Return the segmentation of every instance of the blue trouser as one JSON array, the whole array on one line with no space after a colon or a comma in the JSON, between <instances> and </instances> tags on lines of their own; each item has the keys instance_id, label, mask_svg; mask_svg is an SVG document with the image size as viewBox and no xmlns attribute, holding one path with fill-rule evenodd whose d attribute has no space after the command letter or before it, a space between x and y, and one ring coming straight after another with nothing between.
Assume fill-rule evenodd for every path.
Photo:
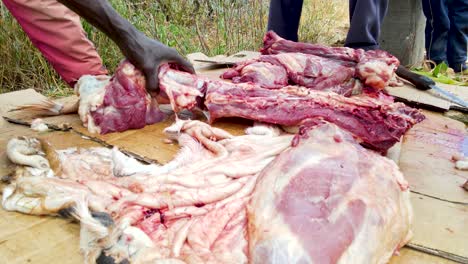
<instances>
[{"instance_id":1,"label":"blue trouser","mask_svg":"<svg viewBox=\"0 0 468 264\"><path fill-rule=\"evenodd\" d=\"M437 63L444 61L457 72L466 67L467 53L468 18L468 0L422 0L423 10L426 17L425 40L426 51L428 59L435 61Z\"/></svg>"},{"instance_id":2,"label":"blue trouser","mask_svg":"<svg viewBox=\"0 0 468 264\"><path fill-rule=\"evenodd\" d=\"M303 0L271 0L270 3L268 23L268 30L273 30L275 33L284 38L293 41L298 41L298 31L302 8L303 4Z\"/></svg>"},{"instance_id":3,"label":"blue trouser","mask_svg":"<svg viewBox=\"0 0 468 264\"><path fill-rule=\"evenodd\" d=\"M354 48L373 49L379 48L378 41L380 33L380 28L386 13L388 5L388 0L350 0L350 28L346 40L345 46ZM282 37L294 41L298 41L298 31L303 2L303 0L271 0L270 5L268 25L268 30L272 30Z\"/></svg>"}]
</instances>

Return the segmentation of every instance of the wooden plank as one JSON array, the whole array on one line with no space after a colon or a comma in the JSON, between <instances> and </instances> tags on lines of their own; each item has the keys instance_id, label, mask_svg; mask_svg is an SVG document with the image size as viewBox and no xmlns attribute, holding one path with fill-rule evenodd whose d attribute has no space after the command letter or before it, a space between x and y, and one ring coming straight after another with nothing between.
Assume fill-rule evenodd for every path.
<instances>
[{"instance_id":1,"label":"wooden plank","mask_svg":"<svg viewBox=\"0 0 468 264\"><path fill-rule=\"evenodd\" d=\"M468 205L456 204L439 200L418 194L411 193L411 201L413 208L414 216L412 228L414 235L410 242L412 244L427 247L425 248L435 249L457 256L464 258L468 261L468 234L467 230L468 224Z\"/></svg>"},{"instance_id":2,"label":"wooden plank","mask_svg":"<svg viewBox=\"0 0 468 264\"><path fill-rule=\"evenodd\" d=\"M460 186L468 180L468 172L455 169L452 159L453 155L461 152L468 151L468 149L463 150L463 146L467 147L468 138L465 125L463 123L426 111L424 112L427 119L413 127L404 137L400 157L399 167L409 182L412 191L439 198L440 199L462 203L468 203L468 193Z\"/></svg>"},{"instance_id":3,"label":"wooden plank","mask_svg":"<svg viewBox=\"0 0 468 264\"><path fill-rule=\"evenodd\" d=\"M440 111L444 112L450 109L458 109L461 107L457 104L453 103L442 97L436 92L432 90L424 91L419 90L415 88L412 84L405 82L404 86L398 87L387 87L386 89L390 95L394 96L397 101L401 101L410 105L411 105L436 111ZM468 102L468 96L467 87L461 86L449 85L437 83L438 86L450 92L464 100Z\"/></svg>"},{"instance_id":4,"label":"wooden plank","mask_svg":"<svg viewBox=\"0 0 468 264\"><path fill-rule=\"evenodd\" d=\"M3 227L8 226L10 231L14 231L7 235L0 236L0 253L3 263L57 263L58 260L61 263L83 263L83 258L79 251L79 225L70 222L66 220L52 217L43 217L24 215L0 210L0 221ZM23 222L28 223L27 228L22 228L14 224L17 222ZM6 215L12 216L8 222L3 219Z\"/></svg>"},{"instance_id":5,"label":"wooden plank","mask_svg":"<svg viewBox=\"0 0 468 264\"><path fill-rule=\"evenodd\" d=\"M390 260L389 264L451 264L458 263L453 261L432 255L421 252L406 247L402 249L401 248L399 256L395 256Z\"/></svg>"}]
</instances>

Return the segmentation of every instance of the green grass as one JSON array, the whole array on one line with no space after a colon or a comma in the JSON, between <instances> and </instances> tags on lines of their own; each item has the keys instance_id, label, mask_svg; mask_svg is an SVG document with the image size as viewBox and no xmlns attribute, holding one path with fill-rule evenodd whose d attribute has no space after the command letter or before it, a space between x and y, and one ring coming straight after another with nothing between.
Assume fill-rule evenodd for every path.
<instances>
[{"instance_id":1,"label":"green grass","mask_svg":"<svg viewBox=\"0 0 468 264\"><path fill-rule=\"evenodd\" d=\"M432 79L437 82L446 84L464 86L468 86L468 74L464 73L456 73L443 62L437 65L432 61L425 61L422 65L422 67L412 67L412 71L419 74L424 75ZM429 67L431 63L433 67Z\"/></svg>"},{"instance_id":2,"label":"green grass","mask_svg":"<svg viewBox=\"0 0 468 264\"><path fill-rule=\"evenodd\" d=\"M138 1L112 0L110 1L119 13L147 35L175 48L183 55L195 52L202 52L210 56L221 54L231 54L243 50L258 50L262 43L262 38L266 30L269 0L190 0L182 1L160 0L142 0ZM0 55L2 59L0 63L0 93L29 88L33 88L47 96L56 97L64 96L72 93L72 89L66 85L49 65L38 50L33 46L16 21L4 6L0 3ZM331 45L342 42L347 30L347 0L332 0L328 1L314 0L305 0L299 35L302 41L315 42ZM112 72L123 57L117 47L103 34L90 25L83 21L83 26L89 38L95 45L106 67Z\"/></svg>"}]
</instances>

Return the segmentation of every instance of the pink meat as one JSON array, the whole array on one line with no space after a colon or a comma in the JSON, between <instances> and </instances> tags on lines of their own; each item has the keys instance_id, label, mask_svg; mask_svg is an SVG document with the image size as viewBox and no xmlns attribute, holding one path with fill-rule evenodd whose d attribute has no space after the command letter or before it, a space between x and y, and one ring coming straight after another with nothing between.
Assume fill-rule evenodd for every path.
<instances>
[{"instance_id":1,"label":"pink meat","mask_svg":"<svg viewBox=\"0 0 468 264\"><path fill-rule=\"evenodd\" d=\"M248 82L257 84L263 88L276 89L284 87L290 84L295 84L315 90L333 91L345 95L350 95L354 86L355 66L356 64L352 62L340 61L330 59L308 54L296 53L284 53L275 55L265 55L261 56L257 59L247 61L239 64L234 68L227 71L221 77L225 79L232 79L232 83L243 83Z\"/></svg>"},{"instance_id":2,"label":"pink meat","mask_svg":"<svg viewBox=\"0 0 468 264\"><path fill-rule=\"evenodd\" d=\"M299 53L308 54L343 62L351 62L356 63L356 77L360 79L365 84L375 89L383 89L390 83L390 79L394 76L399 63L397 58L385 51L381 50L375 50L365 51L361 49L353 49L345 47L329 47L316 44L295 42L283 39L272 31L268 31L264 38L264 46L261 50L262 54L267 55L271 54L294 53Z\"/></svg>"},{"instance_id":3,"label":"pink meat","mask_svg":"<svg viewBox=\"0 0 468 264\"><path fill-rule=\"evenodd\" d=\"M321 118L333 123L350 132L366 146L379 151L384 152L400 140L401 136L415 124L423 120L424 116L420 112L401 103L393 103L362 96L354 98L347 98L331 92L320 92L294 86L289 86L277 90L265 89L252 84L232 84L217 82L209 82L205 104L210 112L210 121L225 117L240 117L258 121L289 126L296 126L306 123L308 119Z\"/></svg>"},{"instance_id":4,"label":"pink meat","mask_svg":"<svg viewBox=\"0 0 468 264\"><path fill-rule=\"evenodd\" d=\"M149 124L153 124L162 121L165 116L159 109L158 103L146 92L145 85L145 79L141 72L128 62L124 61L119 66L108 84L105 88L105 94L102 104L90 112L95 124L99 127L101 134L113 132L119 132L131 129L139 129Z\"/></svg>"},{"instance_id":5,"label":"pink meat","mask_svg":"<svg viewBox=\"0 0 468 264\"><path fill-rule=\"evenodd\" d=\"M179 71L173 68L168 64L160 66L159 73L159 82L162 93L159 97L167 98L171 104L172 108L176 113L183 109L191 109L197 105L197 100L202 97L205 89L205 79L189 73Z\"/></svg>"},{"instance_id":6,"label":"pink meat","mask_svg":"<svg viewBox=\"0 0 468 264\"><path fill-rule=\"evenodd\" d=\"M299 137L298 145L280 154L272 165L265 169L260 176L249 207L249 231L250 263L386 263L395 251L410 239L411 209L407 184L397 167L392 161L364 149L355 142L350 134L331 124L323 124Z\"/></svg>"},{"instance_id":7,"label":"pink meat","mask_svg":"<svg viewBox=\"0 0 468 264\"><path fill-rule=\"evenodd\" d=\"M260 60L251 60L238 64L234 69L230 69L223 73L221 77L224 79L231 79L233 83L240 83L249 82L256 83L260 85L265 88L275 89L283 87L288 85L288 74L283 66L273 64L269 62L265 62Z\"/></svg>"},{"instance_id":8,"label":"pink meat","mask_svg":"<svg viewBox=\"0 0 468 264\"><path fill-rule=\"evenodd\" d=\"M374 98L363 96L348 98L332 92L314 91L303 87L289 86L278 89L266 89L254 84L246 83L236 84L193 77L192 75L168 68L160 77L161 82L171 84L171 89L178 90L192 90L195 95L201 90L205 93L204 105L210 113L210 123L222 117L238 117L275 124L290 126L301 125L309 119L321 118L334 123L351 132L366 146L379 151L384 152L400 140L401 136L415 124L423 120L424 116L417 110L406 106L401 103L393 103L392 99L380 92L374 92ZM200 97L196 96L191 96L185 105L192 106L198 104Z\"/></svg>"}]
</instances>

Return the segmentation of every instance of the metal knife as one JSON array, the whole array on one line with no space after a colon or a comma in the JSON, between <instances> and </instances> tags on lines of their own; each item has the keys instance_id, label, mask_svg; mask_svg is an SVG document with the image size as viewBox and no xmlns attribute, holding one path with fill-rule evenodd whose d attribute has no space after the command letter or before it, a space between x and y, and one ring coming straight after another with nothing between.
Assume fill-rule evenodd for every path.
<instances>
[{"instance_id":1,"label":"metal knife","mask_svg":"<svg viewBox=\"0 0 468 264\"><path fill-rule=\"evenodd\" d=\"M396 72L398 76L411 82L417 89L422 90L428 90L432 89L441 95L448 100L461 106L468 109L468 102L467 102L450 92L437 86L435 82L430 78L426 76L420 75L412 72L401 66L399 66Z\"/></svg>"},{"instance_id":2,"label":"metal knife","mask_svg":"<svg viewBox=\"0 0 468 264\"><path fill-rule=\"evenodd\" d=\"M200 62L209 63L217 65L226 66L231 66L235 65L235 62L229 61L224 61L208 60L198 59L194 59L194 61Z\"/></svg>"},{"instance_id":3,"label":"metal knife","mask_svg":"<svg viewBox=\"0 0 468 264\"><path fill-rule=\"evenodd\" d=\"M453 102L462 106L468 108L468 102L467 102L450 92L441 88L434 84L433 85L429 85L431 89L442 95L452 102Z\"/></svg>"}]
</instances>

